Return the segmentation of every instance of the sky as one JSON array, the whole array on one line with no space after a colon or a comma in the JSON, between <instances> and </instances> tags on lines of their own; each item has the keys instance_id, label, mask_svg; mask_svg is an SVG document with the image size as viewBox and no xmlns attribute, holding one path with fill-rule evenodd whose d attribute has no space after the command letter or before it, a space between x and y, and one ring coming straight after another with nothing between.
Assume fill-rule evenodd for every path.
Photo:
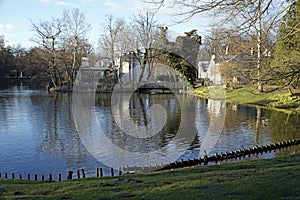
<instances>
[{"instance_id":1,"label":"sky","mask_svg":"<svg viewBox=\"0 0 300 200\"><path fill-rule=\"evenodd\" d=\"M97 44L102 33L101 31L101 27L104 23L106 16L111 15L115 18L123 18L128 21L132 18L133 15L139 13L147 8L151 8L151 5L144 3L140 0L71 0L0 0L0 36L4 35L6 45L14 45L19 44L23 47L28 49L38 45L35 43L29 40L33 38L34 33L32 30L32 26L31 21L37 23L42 20L50 20L54 17L62 17L63 11L65 9L69 9L78 8L81 13L84 13L87 22L91 24L92 30L86 35L91 44ZM181 8L169 8L166 6L157 13L157 21L161 24L168 26L170 30L178 34L194 29L198 29L198 34L204 34L209 28L205 25L208 24L204 17L196 17L189 22L182 24L174 25L174 14Z\"/></svg>"}]
</instances>

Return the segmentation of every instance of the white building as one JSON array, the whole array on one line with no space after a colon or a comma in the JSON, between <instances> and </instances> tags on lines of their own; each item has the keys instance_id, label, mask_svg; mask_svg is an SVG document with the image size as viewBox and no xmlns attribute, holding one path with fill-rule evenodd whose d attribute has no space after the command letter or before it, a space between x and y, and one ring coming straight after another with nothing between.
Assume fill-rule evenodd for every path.
<instances>
[{"instance_id":1,"label":"white building","mask_svg":"<svg viewBox=\"0 0 300 200\"><path fill-rule=\"evenodd\" d=\"M221 85L222 83L221 75L219 71L219 65L215 60L215 55L212 55L210 61L200 61L198 64L198 78L208 79L213 82L213 85Z\"/></svg>"}]
</instances>

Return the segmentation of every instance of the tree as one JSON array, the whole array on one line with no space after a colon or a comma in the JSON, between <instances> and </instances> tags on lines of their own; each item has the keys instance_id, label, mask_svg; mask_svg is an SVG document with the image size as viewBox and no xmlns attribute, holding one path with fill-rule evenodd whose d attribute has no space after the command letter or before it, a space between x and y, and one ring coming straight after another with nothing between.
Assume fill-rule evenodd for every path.
<instances>
[{"instance_id":1,"label":"tree","mask_svg":"<svg viewBox=\"0 0 300 200\"><path fill-rule=\"evenodd\" d=\"M85 20L85 16L77 8L72 10L64 10L62 17L54 18L50 21L42 20L38 23L31 22L36 37L32 40L49 53L44 54L44 58L48 63L48 71L50 75L51 85L55 88L60 88L67 86L71 89L75 76L77 70L81 64L81 57L86 56L90 51L91 47L84 35L90 30L90 26Z\"/></svg>"},{"instance_id":2,"label":"tree","mask_svg":"<svg viewBox=\"0 0 300 200\"><path fill-rule=\"evenodd\" d=\"M122 34L125 30L125 21L122 19L114 19L112 15L110 15L105 18L105 25L104 23L103 28L104 34L101 36L100 41L100 47L102 54L107 55L105 56L109 58L112 65L113 67L115 64L115 60L116 58L121 56L122 52L121 53L122 45L121 45L123 40L124 41L121 37Z\"/></svg>"},{"instance_id":3,"label":"tree","mask_svg":"<svg viewBox=\"0 0 300 200\"><path fill-rule=\"evenodd\" d=\"M81 64L81 58L88 53L87 48L89 45L86 39L86 34L91 28L90 24L86 22L85 15L79 11L79 9L75 9L69 10L63 10L63 20L62 18L63 25L63 31L62 35L64 43L63 44L63 55L64 64L67 75L67 79L72 87L75 78L76 72ZM72 58L67 63L66 58Z\"/></svg>"},{"instance_id":4,"label":"tree","mask_svg":"<svg viewBox=\"0 0 300 200\"><path fill-rule=\"evenodd\" d=\"M148 10L144 13L140 13L134 16L133 21L133 30L135 30L134 41L135 39L134 46L134 52L136 52L136 57L138 58L139 64L142 70L138 81L142 81L145 77L146 67L147 69L147 78L149 79L152 75L154 68L153 64L156 57L158 57L157 50L159 46L160 37L158 29L159 26L157 22L155 17L155 13Z\"/></svg>"},{"instance_id":5,"label":"tree","mask_svg":"<svg viewBox=\"0 0 300 200\"><path fill-rule=\"evenodd\" d=\"M26 52L25 48L24 48L20 46L22 45L18 44L16 45L12 48L13 56L14 54L15 65L14 67L16 71L16 76L19 77L25 75L27 75L23 73L25 68L25 60Z\"/></svg>"},{"instance_id":6,"label":"tree","mask_svg":"<svg viewBox=\"0 0 300 200\"><path fill-rule=\"evenodd\" d=\"M34 39L32 40L44 48L49 52L50 57L46 56L45 58L48 60L49 64L48 70L50 71L50 75L51 81L54 87L62 86L62 74L60 70L57 65L57 57L58 47L60 40L60 35L62 32L62 23L60 19L54 17L52 21L41 21L38 23L31 22L32 24L33 30L36 34Z\"/></svg>"},{"instance_id":7,"label":"tree","mask_svg":"<svg viewBox=\"0 0 300 200\"><path fill-rule=\"evenodd\" d=\"M10 46L6 47L4 39L4 36L0 36L0 73L0 78L9 77L10 73L10 72L13 68L14 65L15 67L15 61L12 48Z\"/></svg>"},{"instance_id":8,"label":"tree","mask_svg":"<svg viewBox=\"0 0 300 200\"><path fill-rule=\"evenodd\" d=\"M281 84L284 86L292 84L296 87L299 83L300 77L300 43L299 45L300 37L300 0L296 0L290 7L288 11L282 19L281 24L278 31L277 42L274 54L274 59L272 62L272 68L271 73L272 77L268 77L272 80L275 80L276 82Z\"/></svg>"},{"instance_id":9,"label":"tree","mask_svg":"<svg viewBox=\"0 0 300 200\"><path fill-rule=\"evenodd\" d=\"M34 88L46 88L50 80L51 75L51 71L49 71L49 52L43 48L34 47L27 51L25 57L24 66L25 64L24 73L29 78L30 78L29 82L31 87Z\"/></svg>"}]
</instances>

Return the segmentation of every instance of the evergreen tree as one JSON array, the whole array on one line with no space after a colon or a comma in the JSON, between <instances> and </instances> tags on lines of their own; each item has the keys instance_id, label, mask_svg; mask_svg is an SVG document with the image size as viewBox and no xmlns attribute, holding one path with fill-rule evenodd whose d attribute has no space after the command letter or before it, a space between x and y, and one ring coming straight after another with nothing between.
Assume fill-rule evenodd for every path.
<instances>
[{"instance_id":1,"label":"evergreen tree","mask_svg":"<svg viewBox=\"0 0 300 200\"><path fill-rule=\"evenodd\" d=\"M276 84L287 85L292 85L297 86L300 78L300 0L295 0L295 1L290 7L290 8L283 18L282 23L278 30L277 43L274 54L274 59L272 63L272 77L269 79L275 81Z\"/></svg>"}]
</instances>

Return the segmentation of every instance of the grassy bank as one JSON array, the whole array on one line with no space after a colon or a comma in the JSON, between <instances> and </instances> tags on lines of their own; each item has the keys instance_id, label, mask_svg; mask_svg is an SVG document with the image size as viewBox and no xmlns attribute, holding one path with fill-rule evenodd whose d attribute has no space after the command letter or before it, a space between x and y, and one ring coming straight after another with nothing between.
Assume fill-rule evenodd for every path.
<instances>
[{"instance_id":1,"label":"grassy bank","mask_svg":"<svg viewBox=\"0 0 300 200\"><path fill-rule=\"evenodd\" d=\"M259 93L256 88L250 87L244 87L232 90L228 89L221 89L225 91L226 101L234 103L261 106L269 108L276 109L289 112L300 111L300 101L299 97L295 96L292 97L287 89L283 89L277 90L273 92L265 92ZM201 98L218 98L219 96L215 94L219 90L214 87L206 87L202 88L195 89L195 95ZM300 92L299 90L295 90L295 92Z\"/></svg>"},{"instance_id":2,"label":"grassy bank","mask_svg":"<svg viewBox=\"0 0 300 200\"><path fill-rule=\"evenodd\" d=\"M300 199L300 193L299 187L300 183L300 155L299 153L292 156L266 160L262 160L232 163L224 163L214 166L200 166L170 171L144 174L128 175L117 177L95 178L75 180L59 182L49 182L17 180L0 180L0 198L3 199Z\"/></svg>"}]
</instances>

